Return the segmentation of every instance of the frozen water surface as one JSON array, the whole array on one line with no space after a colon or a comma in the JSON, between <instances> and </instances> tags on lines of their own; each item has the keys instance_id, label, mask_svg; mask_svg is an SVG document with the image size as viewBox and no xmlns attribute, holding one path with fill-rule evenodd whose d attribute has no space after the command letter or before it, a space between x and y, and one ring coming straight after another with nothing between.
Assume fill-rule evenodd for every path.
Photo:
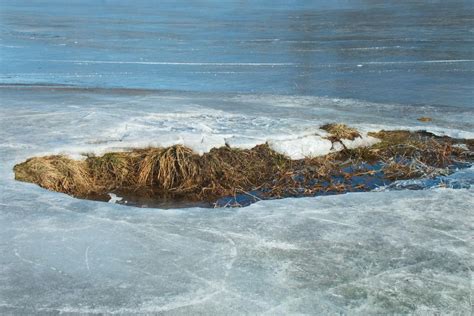
<instances>
[{"instance_id":1,"label":"frozen water surface","mask_svg":"<svg viewBox=\"0 0 474 316\"><path fill-rule=\"evenodd\" d=\"M110 204L76 200L67 196L44 191L31 185L2 183L1 228L1 266L0 309L5 313L11 312L142 313L168 312L172 314L225 314L266 313L270 315L297 313L318 314L347 312L376 313L441 312L469 314L472 295L472 210L473 190L441 190L352 194L319 198L307 198L259 202L246 208L227 210L194 209L170 210L137 209Z\"/></svg>"},{"instance_id":2,"label":"frozen water surface","mask_svg":"<svg viewBox=\"0 0 474 316\"><path fill-rule=\"evenodd\" d=\"M0 198L0 310L4 313L101 313L105 312L122 313L219 314L266 313L270 315L296 313L320 314L350 311L363 313L448 312L469 313L472 299L473 202L473 169L465 169L443 181L461 189L401 190L354 194L328 197L263 201L242 209L195 209L168 210L132 208L109 203L84 201L13 180L12 166L30 156L48 153L88 151L106 144L105 151L140 140L161 142L178 134L183 139L203 138L220 139L224 137L265 139L270 136L276 139L315 131L321 122L344 118L364 128L374 119L373 107L386 114L377 123L393 127L397 123L413 128L421 124L411 116L421 114L427 108L381 105L352 101L352 106L340 105L343 101L309 97L290 97L134 91L86 90L65 88L11 87L1 89ZM459 117L457 109L432 107L444 114L438 121L460 134L472 132L469 119ZM402 120L398 112L403 108L412 114Z\"/></svg>"},{"instance_id":3,"label":"frozen water surface","mask_svg":"<svg viewBox=\"0 0 474 316\"><path fill-rule=\"evenodd\" d=\"M472 35L474 8L471 1L389 1L337 0L301 1L265 0L254 3L231 0L225 1L162 1L50 0L44 1L0 0L0 44L2 63L0 83L61 83L93 87L112 87L218 91L263 92L273 94L312 95L412 104L434 104L472 106L474 60Z\"/></svg>"},{"instance_id":4,"label":"frozen water surface","mask_svg":"<svg viewBox=\"0 0 474 316\"><path fill-rule=\"evenodd\" d=\"M201 153L220 145L247 148L269 141L277 148L301 154L325 133L317 128L327 122L344 122L365 131L382 129L423 129L456 137L473 138L472 81L472 3L460 1L439 2L401 1L392 4L376 1L263 1L258 4L229 1L189 2L173 1L0 1L1 64L0 89L0 314L100 314L243 314L436 313L471 314L473 295L473 168L466 169L433 183L428 180L401 182L375 192L261 202L239 209L138 209L107 203L80 200L13 180L12 166L32 156L54 153L80 154L154 145L186 144ZM416 121L422 115L434 118L430 123ZM410 192L413 187L429 188Z\"/></svg>"}]
</instances>

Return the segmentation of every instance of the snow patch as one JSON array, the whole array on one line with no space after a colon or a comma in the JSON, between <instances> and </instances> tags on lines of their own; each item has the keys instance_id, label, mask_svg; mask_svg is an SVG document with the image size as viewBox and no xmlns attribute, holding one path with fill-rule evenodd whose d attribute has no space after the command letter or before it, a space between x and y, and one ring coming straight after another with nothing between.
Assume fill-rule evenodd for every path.
<instances>
[{"instance_id":1,"label":"snow patch","mask_svg":"<svg viewBox=\"0 0 474 316\"><path fill-rule=\"evenodd\" d=\"M356 138L352 140L346 139L341 139L342 144L348 149L354 149L360 147L368 147L380 142L380 140L374 137L366 135L362 135L361 137L356 137Z\"/></svg>"},{"instance_id":2,"label":"snow patch","mask_svg":"<svg viewBox=\"0 0 474 316\"><path fill-rule=\"evenodd\" d=\"M332 145L332 150L330 151L335 152L337 152L343 150L344 148L343 144L340 142L334 142Z\"/></svg>"},{"instance_id":3,"label":"snow patch","mask_svg":"<svg viewBox=\"0 0 474 316\"><path fill-rule=\"evenodd\" d=\"M116 203L122 201L123 198L116 195L117 194L112 193L108 193L109 197L110 195L110 201L109 199L108 203Z\"/></svg>"},{"instance_id":4,"label":"snow patch","mask_svg":"<svg viewBox=\"0 0 474 316\"><path fill-rule=\"evenodd\" d=\"M311 135L296 139L282 140L270 140L268 143L271 148L276 151L287 156L292 159L303 159L308 157L312 157L321 156L328 154L331 150L332 146L332 142L319 136Z\"/></svg>"}]
</instances>

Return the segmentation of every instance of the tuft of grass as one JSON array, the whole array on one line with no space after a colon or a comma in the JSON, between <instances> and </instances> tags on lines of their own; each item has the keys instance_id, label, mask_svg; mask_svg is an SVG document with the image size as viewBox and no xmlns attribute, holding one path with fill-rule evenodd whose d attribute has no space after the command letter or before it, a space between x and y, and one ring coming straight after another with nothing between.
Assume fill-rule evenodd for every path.
<instances>
[{"instance_id":1,"label":"tuft of grass","mask_svg":"<svg viewBox=\"0 0 474 316\"><path fill-rule=\"evenodd\" d=\"M17 165L14 167L15 177L16 180L35 183L44 188L55 191L67 193L73 195L83 196L93 191L93 183L92 178L88 170L87 165L84 161L76 161L63 156L57 156L35 157Z\"/></svg>"},{"instance_id":2,"label":"tuft of grass","mask_svg":"<svg viewBox=\"0 0 474 316\"><path fill-rule=\"evenodd\" d=\"M159 186L165 190L184 191L188 191L196 185L195 182L197 175L198 177L199 169L197 155L193 153L191 149L179 145L170 147L162 151L159 158L157 167L156 182Z\"/></svg>"},{"instance_id":3,"label":"tuft of grass","mask_svg":"<svg viewBox=\"0 0 474 316\"><path fill-rule=\"evenodd\" d=\"M137 156L130 153L125 153L119 152L117 153L108 153L100 157L89 157L86 161L88 167L94 183L103 183L107 184L114 183L114 186L122 186L128 183L135 181L134 168L134 161Z\"/></svg>"},{"instance_id":4,"label":"tuft of grass","mask_svg":"<svg viewBox=\"0 0 474 316\"><path fill-rule=\"evenodd\" d=\"M141 150L137 153L139 157L134 167L134 169L136 176L136 185L140 187L153 186L158 170L159 162L163 149L159 148L148 148L150 149Z\"/></svg>"},{"instance_id":5,"label":"tuft of grass","mask_svg":"<svg viewBox=\"0 0 474 316\"><path fill-rule=\"evenodd\" d=\"M445 137L437 137L432 134L424 132L394 131L381 131L376 133L369 133L369 135L377 138L382 141L368 148L359 148L348 151L344 151L339 154L345 158L360 161L377 162L382 162L384 166L383 169L387 178L392 180L413 178L424 176L433 176L444 172L451 164L461 161L472 161L472 159L467 158L472 150L455 147L452 145L461 141Z\"/></svg>"},{"instance_id":6,"label":"tuft of grass","mask_svg":"<svg viewBox=\"0 0 474 316\"><path fill-rule=\"evenodd\" d=\"M215 148L201 156L195 153L191 149L178 145L165 148L149 148L133 150L128 152L109 153L99 157L92 156L83 161L76 161L63 156L34 157L14 167L15 176L17 180L35 183L44 188L80 197L104 195L110 192L129 192L134 195L143 195L195 201L213 201L224 196L236 196L257 190L266 198L313 195L328 192L339 193L355 190L364 190L365 184L351 185L353 177L363 177L374 176L377 172L372 166L379 165L385 179L394 180L436 175L447 171L455 162L473 162L472 148L474 144L471 140L461 141L445 137L441 138L425 132L391 131L381 131L369 135L381 139L379 143L367 148L347 149L321 157L293 160L272 150L267 144L244 150L225 147ZM356 137L355 131L342 124L330 127L326 126L326 130L336 137L345 138Z\"/></svg>"},{"instance_id":7,"label":"tuft of grass","mask_svg":"<svg viewBox=\"0 0 474 316\"><path fill-rule=\"evenodd\" d=\"M328 124L321 126L321 128L331 134L330 138L329 139L334 142L335 141L339 141L342 139L346 139L353 140L356 138L361 136L359 132L355 129L347 126L348 125L336 123L330 123L332 124Z\"/></svg>"}]
</instances>

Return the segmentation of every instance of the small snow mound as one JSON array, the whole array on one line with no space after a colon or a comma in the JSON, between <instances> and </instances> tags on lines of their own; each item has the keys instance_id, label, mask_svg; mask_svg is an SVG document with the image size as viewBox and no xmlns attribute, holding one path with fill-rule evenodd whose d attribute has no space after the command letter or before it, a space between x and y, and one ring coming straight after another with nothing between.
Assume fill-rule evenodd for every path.
<instances>
[{"instance_id":1,"label":"small snow mound","mask_svg":"<svg viewBox=\"0 0 474 316\"><path fill-rule=\"evenodd\" d=\"M294 160L326 155L326 154L330 153L332 146L332 142L319 136L313 135L305 136L301 138L286 140L270 140L268 143L271 148L276 151Z\"/></svg>"},{"instance_id":2,"label":"small snow mound","mask_svg":"<svg viewBox=\"0 0 474 316\"><path fill-rule=\"evenodd\" d=\"M334 142L332 145L332 150L330 151L335 152L337 152L343 150L344 148L343 144L340 142Z\"/></svg>"},{"instance_id":3,"label":"small snow mound","mask_svg":"<svg viewBox=\"0 0 474 316\"><path fill-rule=\"evenodd\" d=\"M362 135L361 137L357 137L353 140L345 139L341 139L342 144L348 149L354 149L360 147L367 147L371 146L380 142L380 140L374 137L366 135Z\"/></svg>"},{"instance_id":4,"label":"small snow mound","mask_svg":"<svg viewBox=\"0 0 474 316\"><path fill-rule=\"evenodd\" d=\"M116 195L117 194L112 193L108 193L109 197L110 195L110 201L109 199L108 203L116 203L122 201L123 198Z\"/></svg>"}]
</instances>

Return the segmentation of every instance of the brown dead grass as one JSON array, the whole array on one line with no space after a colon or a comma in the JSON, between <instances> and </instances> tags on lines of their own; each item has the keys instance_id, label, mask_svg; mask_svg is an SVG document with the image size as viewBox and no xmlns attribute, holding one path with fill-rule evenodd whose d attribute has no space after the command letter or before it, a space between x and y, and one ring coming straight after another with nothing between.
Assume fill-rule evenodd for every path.
<instances>
[{"instance_id":1,"label":"brown dead grass","mask_svg":"<svg viewBox=\"0 0 474 316\"><path fill-rule=\"evenodd\" d=\"M465 142L468 149L452 145L461 142L448 138L441 138L422 132L416 133L404 131L382 131L370 135L379 138L381 142L368 148L357 148L310 159L292 160L270 149L268 145L260 145L248 150L233 149L228 147L215 148L200 157L190 149L179 145L166 148L148 148L125 152L109 153L99 157L91 156L81 162L62 156L34 157L14 167L15 176L17 180L35 183L46 189L70 194L79 197L95 196L115 191L144 193L160 196L178 197L190 200L202 200L211 201L223 196L229 196L258 189L270 197L313 195L318 192L344 192L350 189L350 181L353 176L371 175L374 171L363 169L349 173L343 172L344 167L368 163L380 162L384 165L383 170L386 178L392 180L434 175L445 171L450 164L457 161L472 161L472 142ZM342 124L333 124L324 128L338 139L355 137L359 135L356 131ZM334 182L335 177L346 179L344 183Z\"/></svg>"},{"instance_id":2,"label":"brown dead grass","mask_svg":"<svg viewBox=\"0 0 474 316\"><path fill-rule=\"evenodd\" d=\"M454 139L447 137L438 137L432 134L424 132L394 131L382 131L375 133L369 133L369 135L378 138L382 141L368 148L359 148L349 151L344 151L340 153L344 158L359 161L375 162L378 161L384 163L384 172L387 178L393 180L413 178L423 176L433 176L439 174L445 173L447 168L452 164L458 162L465 162L472 161L472 157L468 158L472 152L472 147L469 140L465 141ZM467 150L452 145L464 142L468 146Z\"/></svg>"},{"instance_id":3,"label":"brown dead grass","mask_svg":"<svg viewBox=\"0 0 474 316\"><path fill-rule=\"evenodd\" d=\"M327 124L322 126L321 128L331 134L331 136L327 139L329 139L334 142L335 141L339 141L342 139L346 139L353 140L358 137L360 137L360 133L355 129L347 126L348 125L336 123L330 123L332 124Z\"/></svg>"},{"instance_id":4,"label":"brown dead grass","mask_svg":"<svg viewBox=\"0 0 474 316\"><path fill-rule=\"evenodd\" d=\"M34 183L51 190L71 194L78 192L88 192L93 186L93 182L88 171L87 165L82 161L77 161L61 156L48 156L44 157L37 157L29 159L23 163L19 164L14 167L15 177L18 180Z\"/></svg>"}]
</instances>

